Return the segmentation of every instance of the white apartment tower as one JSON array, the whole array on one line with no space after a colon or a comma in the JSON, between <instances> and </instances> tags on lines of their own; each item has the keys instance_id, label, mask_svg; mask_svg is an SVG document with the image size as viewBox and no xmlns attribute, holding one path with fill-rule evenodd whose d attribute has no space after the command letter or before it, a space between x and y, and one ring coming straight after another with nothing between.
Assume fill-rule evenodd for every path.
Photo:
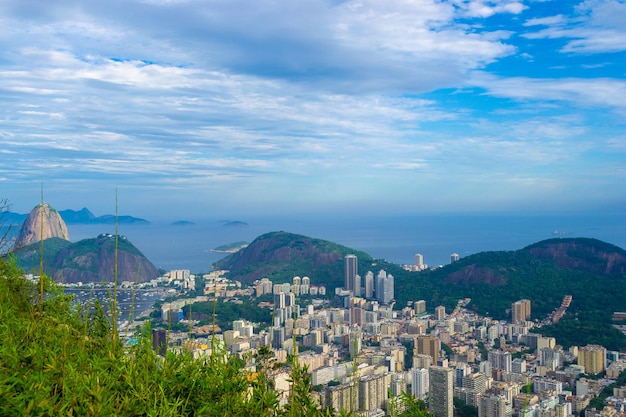
<instances>
[{"instance_id":1,"label":"white apartment tower","mask_svg":"<svg viewBox=\"0 0 626 417\"><path fill-rule=\"evenodd\" d=\"M364 284L365 288L365 298L370 299L374 298L374 276L373 272L370 271L369 270L365 276L365 280Z\"/></svg>"},{"instance_id":2,"label":"white apartment tower","mask_svg":"<svg viewBox=\"0 0 626 417\"><path fill-rule=\"evenodd\" d=\"M421 270L424 269L423 256L424 255L417 253L419 254L415 254L414 259L414 264L417 270Z\"/></svg>"},{"instance_id":3,"label":"white apartment tower","mask_svg":"<svg viewBox=\"0 0 626 417\"><path fill-rule=\"evenodd\" d=\"M413 368L411 371L412 381L411 390L411 394L416 398L425 401L427 400L429 391L429 373L428 369L424 368Z\"/></svg>"}]
</instances>

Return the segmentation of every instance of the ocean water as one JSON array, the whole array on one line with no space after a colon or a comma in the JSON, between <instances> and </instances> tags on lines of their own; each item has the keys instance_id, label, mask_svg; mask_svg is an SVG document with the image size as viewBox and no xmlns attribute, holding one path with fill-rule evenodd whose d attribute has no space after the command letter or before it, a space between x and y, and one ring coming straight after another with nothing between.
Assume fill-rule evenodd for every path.
<instances>
[{"instance_id":1,"label":"ocean water","mask_svg":"<svg viewBox=\"0 0 626 417\"><path fill-rule=\"evenodd\" d=\"M174 225L156 222L145 225L119 225L119 234L125 236L158 267L166 270L177 269L189 269L192 273L209 272L211 265L226 255L210 251L221 245L239 241L250 242L262 234L274 231L284 231L332 241L367 253L376 258L400 264L412 264L416 253L422 254L427 265L436 266L450 263L450 254L457 253L462 257L482 251L503 250L516 250L545 239L557 237L583 237L596 238L626 249L626 214L585 213L581 214L434 214L430 215L376 216L264 216L236 219L247 223L247 226L227 226L219 219L204 218L192 225ZM101 233L115 233L115 225L68 225L70 239L74 242L82 239L95 237Z\"/></svg>"}]
</instances>

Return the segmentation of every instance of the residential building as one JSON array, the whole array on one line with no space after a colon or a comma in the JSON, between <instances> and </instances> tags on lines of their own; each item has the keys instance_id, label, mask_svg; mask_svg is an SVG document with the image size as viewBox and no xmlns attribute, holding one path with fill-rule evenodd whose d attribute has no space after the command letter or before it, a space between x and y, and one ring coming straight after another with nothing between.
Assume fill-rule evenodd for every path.
<instances>
[{"instance_id":1,"label":"residential building","mask_svg":"<svg viewBox=\"0 0 626 417\"><path fill-rule=\"evenodd\" d=\"M431 366L429 369L429 379L430 383L429 398L429 410L437 417L454 417L453 396L453 385L454 373L451 368L436 366Z\"/></svg>"}]
</instances>

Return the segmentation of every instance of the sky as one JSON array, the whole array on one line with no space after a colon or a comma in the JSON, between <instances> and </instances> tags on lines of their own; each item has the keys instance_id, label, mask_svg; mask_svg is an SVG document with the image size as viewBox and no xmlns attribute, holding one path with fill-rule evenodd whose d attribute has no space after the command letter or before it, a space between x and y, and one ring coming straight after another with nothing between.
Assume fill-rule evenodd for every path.
<instances>
[{"instance_id":1,"label":"sky","mask_svg":"<svg viewBox=\"0 0 626 417\"><path fill-rule=\"evenodd\" d=\"M96 215L114 213L117 199L120 212L150 219L157 217L187 218L268 213L414 213L427 212L624 210L626 199L626 24L626 3L622 0L553 1L549 0L263 0L2 0L0 6L0 198L8 199L14 212L27 213L43 198L58 210L88 208Z\"/></svg>"}]
</instances>

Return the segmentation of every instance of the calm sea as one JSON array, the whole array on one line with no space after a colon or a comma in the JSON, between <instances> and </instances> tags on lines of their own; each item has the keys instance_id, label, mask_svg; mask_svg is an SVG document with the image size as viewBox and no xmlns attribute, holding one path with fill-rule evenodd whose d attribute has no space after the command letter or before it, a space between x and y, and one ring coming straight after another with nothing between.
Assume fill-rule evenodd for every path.
<instances>
[{"instance_id":1,"label":"calm sea","mask_svg":"<svg viewBox=\"0 0 626 417\"><path fill-rule=\"evenodd\" d=\"M119 225L119 234L125 236L158 267L166 270L177 269L188 269L195 273L210 271L210 265L226 255L210 251L221 245L239 241L250 242L263 233L274 231L284 231L332 241L368 253L373 257L400 264L413 264L415 253L422 253L426 265L435 266L449 263L451 253L458 253L461 257L482 251L503 250L516 250L541 240L556 237L585 237L596 238L626 249L626 214L607 214L591 213L587 214L532 215L494 214L387 216L358 216L262 217L231 219L246 222L247 226L226 226L218 219L208 219L197 221L192 225L177 226L165 223L152 223L145 225ZM82 239L95 237L101 233L115 233L114 225L68 225L71 240L75 242Z\"/></svg>"}]
</instances>

